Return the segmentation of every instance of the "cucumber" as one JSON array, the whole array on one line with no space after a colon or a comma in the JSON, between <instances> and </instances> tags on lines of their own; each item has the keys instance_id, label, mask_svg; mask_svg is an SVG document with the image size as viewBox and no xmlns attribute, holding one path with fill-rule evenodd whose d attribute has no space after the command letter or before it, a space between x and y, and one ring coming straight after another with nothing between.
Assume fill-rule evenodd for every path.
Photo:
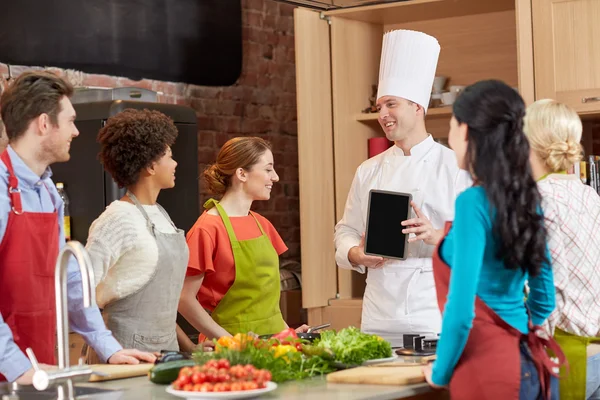
<instances>
[{"instance_id":1,"label":"cucumber","mask_svg":"<svg viewBox=\"0 0 600 400\"><path fill-rule=\"evenodd\" d=\"M184 367L191 367L197 364L193 360L179 360L158 364L156 365L149 371L148 375L151 382L158 384L170 384L178 378L179 371Z\"/></svg>"}]
</instances>

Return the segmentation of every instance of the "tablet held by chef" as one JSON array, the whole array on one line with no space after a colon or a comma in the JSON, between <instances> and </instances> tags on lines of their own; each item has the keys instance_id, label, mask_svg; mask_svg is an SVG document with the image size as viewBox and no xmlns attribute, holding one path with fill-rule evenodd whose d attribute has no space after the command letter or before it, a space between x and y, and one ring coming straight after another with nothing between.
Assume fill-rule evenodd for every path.
<instances>
[{"instance_id":1,"label":"tablet held by chef","mask_svg":"<svg viewBox=\"0 0 600 400\"><path fill-rule=\"evenodd\" d=\"M365 237L365 255L379 256L391 259L405 260L408 246L408 234L404 233L398 228L402 222L410 218L412 195L408 193L400 193L373 189L370 192L367 221L367 227Z\"/></svg>"}]
</instances>

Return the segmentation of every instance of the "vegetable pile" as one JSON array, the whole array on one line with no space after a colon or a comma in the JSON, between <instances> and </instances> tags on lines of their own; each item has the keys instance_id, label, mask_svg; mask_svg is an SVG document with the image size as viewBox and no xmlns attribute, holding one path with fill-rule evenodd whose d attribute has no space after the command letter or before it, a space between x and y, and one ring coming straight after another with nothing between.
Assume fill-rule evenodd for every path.
<instances>
[{"instance_id":1,"label":"vegetable pile","mask_svg":"<svg viewBox=\"0 0 600 400\"><path fill-rule=\"evenodd\" d=\"M340 363L347 365L360 365L365 361L374 359L387 358L392 356L392 350L389 342L376 335L363 333L358 329L354 327L349 327L340 330L336 335L336 331L325 331L321 333L321 337L315 341L315 346L319 348L332 350L335 355L335 360Z\"/></svg>"},{"instance_id":2,"label":"vegetable pile","mask_svg":"<svg viewBox=\"0 0 600 400\"><path fill-rule=\"evenodd\" d=\"M392 357L391 344L377 335L365 334L353 326L339 331L325 331L320 334L320 339L315 340L314 344L299 338L293 329L287 329L268 339L262 339L246 334L237 334L232 337L222 337L215 341L215 352L205 352L201 350L193 354L193 360L175 360L158 364L149 372L151 382L162 384L174 382L174 389L193 391L213 391L246 390L264 387L265 383L271 380L278 383L293 380L299 380L332 372L339 368L357 366L368 360Z\"/></svg>"},{"instance_id":3,"label":"vegetable pile","mask_svg":"<svg viewBox=\"0 0 600 400\"><path fill-rule=\"evenodd\" d=\"M259 369L264 369L270 371L274 382L282 382L290 380L299 380L314 376L331 372L336 369L332 366L333 354L330 350L309 345L291 335L285 337L273 338L267 340L255 338L242 334L237 334L233 337L222 337L217 341L214 352L198 352L193 355L196 363L203 364L211 360L226 360L232 365L245 365L250 364Z\"/></svg>"}]
</instances>

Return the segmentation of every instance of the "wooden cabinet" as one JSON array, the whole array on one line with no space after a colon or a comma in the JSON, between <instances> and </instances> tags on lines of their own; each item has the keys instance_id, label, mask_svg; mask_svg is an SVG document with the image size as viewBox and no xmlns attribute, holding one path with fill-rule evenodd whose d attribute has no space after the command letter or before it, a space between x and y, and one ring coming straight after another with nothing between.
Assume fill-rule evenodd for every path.
<instances>
[{"instance_id":1,"label":"wooden cabinet","mask_svg":"<svg viewBox=\"0 0 600 400\"><path fill-rule=\"evenodd\" d=\"M533 32L535 75L535 98L552 98L567 103L581 114L600 113L600 0L532 0Z\"/></svg>"},{"instance_id":2,"label":"wooden cabinet","mask_svg":"<svg viewBox=\"0 0 600 400\"><path fill-rule=\"evenodd\" d=\"M367 157L368 138L384 135L373 114L361 114L361 110L368 107L373 85L377 85L383 33L392 29L410 29L422 31L437 38L442 48L436 74L449 77L448 85L467 85L483 79L500 79L519 89L528 103L534 100L533 56L530 0L412 0L324 12L295 8L295 25L300 197L303 291L303 307L307 308L309 324L331 321L333 328L359 324L366 276L336 267L333 237L334 225L342 216L348 192L356 169ZM436 138L447 138L451 108L432 109L428 112L426 123L429 132Z\"/></svg>"}]
</instances>

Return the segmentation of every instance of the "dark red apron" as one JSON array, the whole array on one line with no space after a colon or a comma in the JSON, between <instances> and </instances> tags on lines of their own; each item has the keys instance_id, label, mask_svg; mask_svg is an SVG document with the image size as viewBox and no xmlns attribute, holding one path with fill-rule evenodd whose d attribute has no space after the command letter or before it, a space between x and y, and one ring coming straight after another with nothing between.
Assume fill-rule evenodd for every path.
<instances>
[{"instance_id":1,"label":"dark red apron","mask_svg":"<svg viewBox=\"0 0 600 400\"><path fill-rule=\"evenodd\" d=\"M16 343L22 351L31 346L39 363L55 364L56 327L55 314L54 271L59 249L58 243L59 235L58 214L56 209L52 212L23 212L20 191L8 152L5 149L0 158L9 171L9 196L12 208L9 214L5 233L0 246L0 312L11 330ZM1 374L0 380L6 380Z\"/></svg>"},{"instance_id":2,"label":"dark red apron","mask_svg":"<svg viewBox=\"0 0 600 400\"><path fill-rule=\"evenodd\" d=\"M450 395L453 400L487 399L510 400L518 400L521 382L520 369L520 340L526 340L532 354L540 379L542 391L546 398L550 399L550 375L559 376L552 372L552 368L559 366L551 361L546 353L546 347L550 348L559 359L561 365L566 361L560 348L553 339L547 340L539 337L536 332L543 331L539 326L535 326L529 321L530 330L528 335L524 335L501 318L477 296L475 302L475 318L464 349L452 376L449 386ZM449 288L451 268L439 257L439 244L433 256L433 270L439 308L443 312ZM451 222L446 222L445 235L450 230Z\"/></svg>"}]
</instances>

